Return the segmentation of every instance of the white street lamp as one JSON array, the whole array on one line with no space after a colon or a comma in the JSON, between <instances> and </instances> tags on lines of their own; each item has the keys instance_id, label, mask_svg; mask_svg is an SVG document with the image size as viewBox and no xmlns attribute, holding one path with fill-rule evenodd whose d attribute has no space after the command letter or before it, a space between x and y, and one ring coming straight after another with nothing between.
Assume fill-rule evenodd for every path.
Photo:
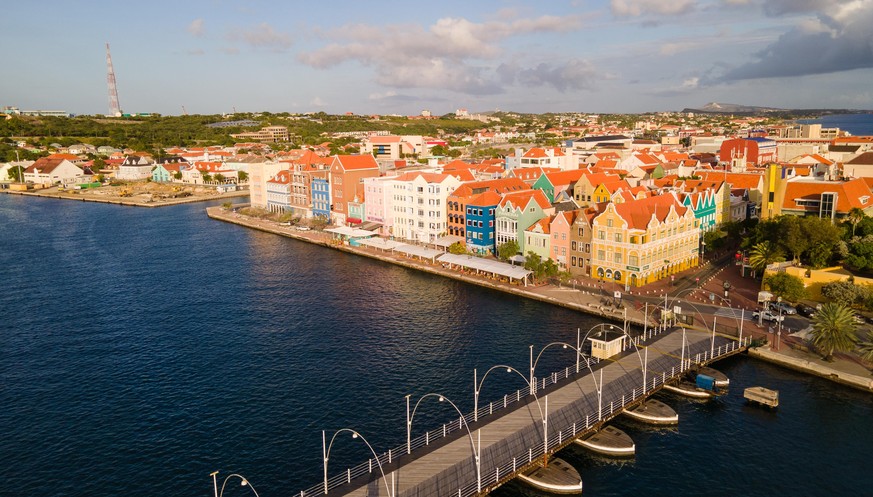
<instances>
[{"instance_id":1,"label":"white street lamp","mask_svg":"<svg viewBox=\"0 0 873 497\"><path fill-rule=\"evenodd\" d=\"M360 438L368 447L376 460L378 466L382 475L383 480L386 487L388 497L393 497L392 489L389 485L380 460L374 449L366 439L357 431L347 428L342 428L334 433L329 444L326 443L326 434L323 430L323 459L324 481L324 493L328 494L328 464L331 449L337 435L343 432L349 432L354 439Z\"/></svg>"},{"instance_id":2,"label":"white street lamp","mask_svg":"<svg viewBox=\"0 0 873 497\"><path fill-rule=\"evenodd\" d=\"M247 487L251 490L255 497L259 497L258 493L247 479L240 475L235 473L230 475L225 478L221 486L220 492L217 483L217 476L220 471L215 471L209 475L213 477L214 491L214 497L222 497L225 489L226 485L231 478L235 477L240 479L240 486Z\"/></svg>"}]
</instances>

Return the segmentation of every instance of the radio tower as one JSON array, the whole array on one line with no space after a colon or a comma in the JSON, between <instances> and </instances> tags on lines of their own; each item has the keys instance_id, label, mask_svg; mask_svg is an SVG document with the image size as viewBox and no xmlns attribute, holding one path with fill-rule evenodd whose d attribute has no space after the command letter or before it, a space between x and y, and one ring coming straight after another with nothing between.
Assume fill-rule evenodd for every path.
<instances>
[{"instance_id":1,"label":"radio tower","mask_svg":"<svg viewBox=\"0 0 873 497\"><path fill-rule=\"evenodd\" d=\"M119 117L122 115L119 103L115 76L111 58L109 43L106 43L107 77L110 113L111 116Z\"/></svg>"}]
</instances>

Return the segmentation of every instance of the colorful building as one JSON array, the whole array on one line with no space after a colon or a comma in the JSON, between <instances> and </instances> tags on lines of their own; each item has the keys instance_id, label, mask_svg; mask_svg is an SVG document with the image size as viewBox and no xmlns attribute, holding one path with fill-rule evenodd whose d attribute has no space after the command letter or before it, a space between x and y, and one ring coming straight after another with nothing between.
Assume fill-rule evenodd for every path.
<instances>
[{"instance_id":1,"label":"colorful building","mask_svg":"<svg viewBox=\"0 0 873 497\"><path fill-rule=\"evenodd\" d=\"M615 281L628 287L645 285L697 265L698 261L699 227L692 210L682 205L673 193L620 204L607 204L604 210L592 220L592 275L602 281Z\"/></svg>"},{"instance_id":2,"label":"colorful building","mask_svg":"<svg viewBox=\"0 0 873 497\"><path fill-rule=\"evenodd\" d=\"M312 172L310 185L311 195L312 213L313 217L322 217L328 222L332 222L331 213L331 193L329 179L329 172L326 170Z\"/></svg>"},{"instance_id":3,"label":"colorful building","mask_svg":"<svg viewBox=\"0 0 873 497\"><path fill-rule=\"evenodd\" d=\"M331 217L338 226L346 223L346 218L349 217L347 203L354 199L357 193L358 184L362 184L364 178L371 177L376 177L380 175L378 164L373 156L369 155L334 155L329 171L330 199L332 203L331 210Z\"/></svg>"},{"instance_id":4,"label":"colorful building","mask_svg":"<svg viewBox=\"0 0 873 497\"><path fill-rule=\"evenodd\" d=\"M522 254L526 253L525 244L524 230L545 217L552 215L555 210L541 190L527 190L505 194L501 200L495 213L495 235L497 247L511 240L516 241Z\"/></svg>"},{"instance_id":5,"label":"colorful building","mask_svg":"<svg viewBox=\"0 0 873 497\"><path fill-rule=\"evenodd\" d=\"M466 246L468 251L483 254L496 253L495 234L495 213L502 196L493 191L486 191L467 201L465 205L465 228L464 233Z\"/></svg>"}]
</instances>

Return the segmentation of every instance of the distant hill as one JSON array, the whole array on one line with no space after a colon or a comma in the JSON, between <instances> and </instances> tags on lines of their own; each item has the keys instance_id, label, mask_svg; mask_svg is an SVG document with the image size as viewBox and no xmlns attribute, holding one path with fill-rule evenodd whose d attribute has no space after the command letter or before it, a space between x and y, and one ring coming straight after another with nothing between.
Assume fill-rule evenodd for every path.
<instances>
[{"instance_id":1,"label":"distant hill","mask_svg":"<svg viewBox=\"0 0 873 497\"><path fill-rule=\"evenodd\" d=\"M760 115L766 115L776 117L816 116L828 114L844 114L863 113L869 111L846 109L788 109L764 107L725 103L711 102L700 108L686 108L681 112L688 113L690 112L702 114L725 114L749 116Z\"/></svg>"}]
</instances>

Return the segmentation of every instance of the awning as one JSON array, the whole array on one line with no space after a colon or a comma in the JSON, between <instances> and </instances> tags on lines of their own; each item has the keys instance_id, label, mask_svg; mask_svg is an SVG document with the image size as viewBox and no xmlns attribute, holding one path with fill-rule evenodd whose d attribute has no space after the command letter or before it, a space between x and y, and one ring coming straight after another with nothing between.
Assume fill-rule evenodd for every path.
<instances>
[{"instance_id":1,"label":"awning","mask_svg":"<svg viewBox=\"0 0 873 497\"><path fill-rule=\"evenodd\" d=\"M346 219L347 222L353 224L361 224L362 222L363 221L359 218L352 218L350 217Z\"/></svg>"},{"instance_id":2,"label":"awning","mask_svg":"<svg viewBox=\"0 0 873 497\"><path fill-rule=\"evenodd\" d=\"M456 265L506 277L512 279L520 279L525 280L533 272L522 268L490 259L483 258L467 255L445 254L440 256L437 260L441 262Z\"/></svg>"},{"instance_id":3,"label":"awning","mask_svg":"<svg viewBox=\"0 0 873 497\"><path fill-rule=\"evenodd\" d=\"M394 248L394 251L403 253L412 256L417 256L421 258L433 259L438 256L444 253L443 251L416 245L403 244Z\"/></svg>"},{"instance_id":4,"label":"awning","mask_svg":"<svg viewBox=\"0 0 873 497\"><path fill-rule=\"evenodd\" d=\"M329 228L324 230L324 231L335 234L352 238L363 237L371 237L376 235L373 232L345 226L341 226L336 228Z\"/></svg>"},{"instance_id":5,"label":"awning","mask_svg":"<svg viewBox=\"0 0 873 497\"><path fill-rule=\"evenodd\" d=\"M359 228L364 230L373 231L377 231L382 225L381 223L370 221L365 221L367 222L363 222Z\"/></svg>"},{"instance_id":6,"label":"awning","mask_svg":"<svg viewBox=\"0 0 873 497\"><path fill-rule=\"evenodd\" d=\"M464 238L459 236L447 235L437 239L432 243L436 246L445 248L450 246L455 243L464 241Z\"/></svg>"}]
</instances>

